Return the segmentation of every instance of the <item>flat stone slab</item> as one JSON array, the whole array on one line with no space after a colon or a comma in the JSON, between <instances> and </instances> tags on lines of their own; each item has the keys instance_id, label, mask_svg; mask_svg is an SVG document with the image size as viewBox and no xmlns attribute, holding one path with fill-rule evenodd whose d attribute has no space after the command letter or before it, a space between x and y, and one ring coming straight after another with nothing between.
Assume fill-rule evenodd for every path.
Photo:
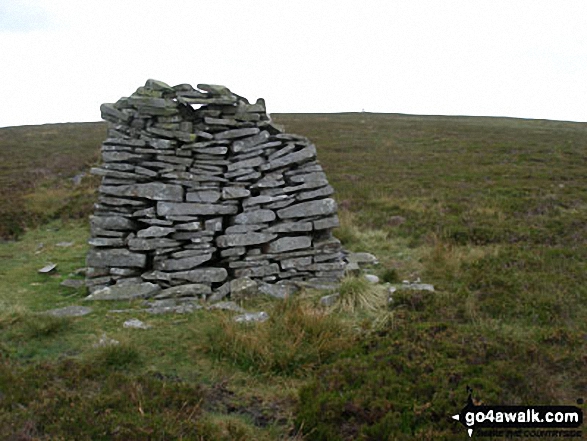
<instances>
[{"instance_id":1,"label":"flat stone slab","mask_svg":"<svg viewBox=\"0 0 587 441\"><path fill-rule=\"evenodd\" d=\"M347 262L352 263L356 263L359 265L374 264L378 264L378 259L373 254L364 252L355 252L357 253L350 252L346 257Z\"/></svg>"},{"instance_id":2,"label":"flat stone slab","mask_svg":"<svg viewBox=\"0 0 587 441\"><path fill-rule=\"evenodd\" d=\"M258 289L260 293L268 295L275 298L281 299L285 299L299 291L298 287L290 283L277 283L273 284L262 282L258 282Z\"/></svg>"},{"instance_id":3,"label":"flat stone slab","mask_svg":"<svg viewBox=\"0 0 587 441\"><path fill-rule=\"evenodd\" d=\"M70 288L77 289L82 287L85 286L85 281L80 279L66 279L60 283L60 286L62 286Z\"/></svg>"},{"instance_id":4,"label":"flat stone slab","mask_svg":"<svg viewBox=\"0 0 587 441\"><path fill-rule=\"evenodd\" d=\"M239 208L235 205L209 204L201 203L188 203L190 202L182 203L160 202L157 205L157 212L159 216L190 215L223 215L236 214Z\"/></svg>"},{"instance_id":5,"label":"flat stone slab","mask_svg":"<svg viewBox=\"0 0 587 441\"><path fill-rule=\"evenodd\" d=\"M208 253L209 254L204 254L195 256L177 259L171 259L155 262L154 267L155 270L168 271L177 271L188 270L196 267L208 261L212 258L212 254Z\"/></svg>"},{"instance_id":6,"label":"flat stone slab","mask_svg":"<svg viewBox=\"0 0 587 441\"><path fill-rule=\"evenodd\" d=\"M158 299L156 300L162 299L182 297L206 295L211 294L211 288L209 285L201 284L185 284L187 285L182 285L165 289L164 289L153 298Z\"/></svg>"},{"instance_id":7,"label":"flat stone slab","mask_svg":"<svg viewBox=\"0 0 587 441\"><path fill-rule=\"evenodd\" d=\"M258 293L258 286L257 282L247 277L240 278L234 279L230 281L230 288L231 298L234 300L238 300L250 298L256 296Z\"/></svg>"},{"instance_id":8,"label":"flat stone slab","mask_svg":"<svg viewBox=\"0 0 587 441\"><path fill-rule=\"evenodd\" d=\"M183 201L184 191L180 185L168 184L154 182L152 183L112 186L100 186L99 191L104 194L108 194L116 196L137 197L160 201Z\"/></svg>"},{"instance_id":9,"label":"flat stone slab","mask_svg":"<svg viewBox=\"0 0 587 441\"><path fill-rule=\"evenodd\" d=\"M37 271L40 273L49 273L53 271L57 266L57 265L53 263L50 263Z\"/></svg>"},{"instance_id":10,"label":"flat stone slab","mask_svg":"<svg viewBox=\"0 0 587 441\"><path fill-rule=\"evenodd\" d=\"M90 314L93 310L93 308L89 307L74 305L69 306L45 311L44 310L44 314L53 316L58 317L79 317L84 316Z\"/></svg>"},{"instance_id":11,"label":"flat stone slab","mask_svg":"<svg viewBox=\"0 0 587 441\"><path fill-rule=\"evenodd\" d=\"M133 319L126 320L123 324L124 329L125 328L142 329L148 329L152 328L152 326L141 321L133 318Z\"/></svg>"},{"instance_id":12,"label":"flat stone slab","mask_svg":"<svg viewBox=\"0 0 587 441\"><path fill-rule=\"evenodd\" d=\"M146 281L145 283L135 284L114 285L96 291L92 294L86 297L85 300L129 300L141 298L150 298L157 294L162 289L157 285Z\"/></svg>"},{"instance_id":13,"label":"flat stone slab","mask_svg":"<svg viewBox=\"0 0 587 441\"><path fill-rule=\"evenodd\" d=\"M221 248L234 247L238 247L252 245L256 245L266 243L276 238L278 235L263 233L252 232L245 234L230 234L219 236L216 240L216 244Z\"/></svg>"},{"instance_id":14,"label":"flat stone slab","mask_svg":"<svg viewBox=\"0 0 587 441\"><path fill-rule=\"evenodd\" d=\"M254 224L265 223L270 222L276 219L276 215L272 210L262 209L257 210L245 211L239 214L233 219L236 224Z\"/></svg>"},{"instance_id":15,"label":"flat stone slab","mask_svg":"<svg viewBox=\"0 0 587 441\"><path fill-rule=\"evenodd\" d=\"M298 236L296 237L283 237L276 240L270 243L267 248L267 253L280 253L288 251L307 248L311 247L312 241L311 237L307 236Z\"/></svg>"},{"instance_id":16,"label":"flat stone slab","mask_svg":"<svg viewBox=\"0 0 587 441\"><path fill-rule=\"evenodd\" d=\"M228 310L238 312L244 312L246 311L235 302L233 301L224 301L216 303L215 303L207 308L210 310L218 309L221 310Z\"/></svg>"},{"instance_id":17,"label":"flat stone slab","mask_svg":"<svg viewBox=\"0 0 587 441\"><path fill-rule=\"evenodd\" d=\"M320 298L320 303L322 306L329 307L334 305L339 298L341 294L335 293L333 294L327 295Z\"/></svg>"},{"instance_id":18,"label":"flat stone slab","mask_svg":"<svg viewBox=\"0 0 587 441\"><path fill-rule=\"evenodd\" d=\"M165 273L169 275L170 279L176 279L185 280L197 283L212 283L223 282L228 276L227 270L224 268L212 268L199 268L188 271L177 272L173 273Z\"/></svg>"},{"instance_id":19,"label":"flat stone slab","mask_svg":"<svg viewBox=\"0 0 587 441\"><path fill-rule=\"evenodd\" d=\"M269 319L269 315L263 311L258 312L250 313L245 313L234 317L233 320L238 323L244 323L263 322Z\"/></svg>"},{"instance_id":20,"label":"flat stone slab","mask_svg":"<svg viewBox=\"0 0 587 441\"><path fill-rule=\"evenodd\" d=\"M335 214L337 210L337 205L334 199L330 198L299 203L290 206L277 211L277 216L282 219L299 218L317 216L323 216Z\"/></svg>"},{"instance_id":21,"label":"flat stone slab","mask_svg":"<svg viewBox=\"0 0 587 441\"><path fill-rule=\"evenodd\" d=\"M86 261L88 267L135 267L144 268L146 265L146 254L135 253L123 248L118 249L113 249L103 250L91 249L88 253Z\"/></svg>"}]
</instances>

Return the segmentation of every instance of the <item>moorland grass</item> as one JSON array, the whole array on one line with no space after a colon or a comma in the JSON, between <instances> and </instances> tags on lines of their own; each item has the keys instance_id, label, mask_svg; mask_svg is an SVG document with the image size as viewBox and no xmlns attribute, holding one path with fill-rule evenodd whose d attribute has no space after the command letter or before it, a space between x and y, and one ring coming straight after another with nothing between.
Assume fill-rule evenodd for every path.
<instances>
[{"instance_id":1,"label":"moorland grass","mask_svg":"<svg viewBox=\"0 0 587 441\"><path fill-rule=\"evenodd\" d=\"M186 317L108 314L108 309L138 308L138 303L95 304L93 314L69 321L66 326L43 325L36 331L26 323L40 310L80 303L85 292L60 287L58 283L84 264L88 231L85 217L89 216L98 181L90 179L76 187L67 180L97 160L105 126L100 123L0 129L1 183L7 189L0 204L0 235L11 238L34 225L18 242L0 244L0 357L0 392L20 398L0 401L1 436L21 434L23 438L58 437L97 407L96 431L81 424L78 438L106 439L107 427L120 427L119 439L132 432L137 440L200 434L202 439L463 439L463 429L449 417L465 405L467 385L473 388L475 400L489 404L575 404L587 388L587 246L587 124L498 118L426 117L361 113L355 114L272 115L291 132L312 138L341 208L341 227L335 233L349 250L373 252L381 263L372 271L387 282L420 279L435 286L436 292L396 291L392 303L378 311L332 312L322 317L288 303L267 307L274 321L240 328L225 314L200 311ZM112 364L96 361L93 345L102 333L124 343L130 352L114 356ZM137 387L151 391L153 412L147 426ZM122 329L123 320L137 316L155 327L145 331ZM42 275L36 272L50 260L59 265L56 274ZM183 386L200 401L182 408ZM65 402L81 407L64 419ZM73 247L59 248L57 242L74 240ZM118 389L136 398L123 402ZM86 408L80 397L90 393Z\"/></svg>"}]
</instances>

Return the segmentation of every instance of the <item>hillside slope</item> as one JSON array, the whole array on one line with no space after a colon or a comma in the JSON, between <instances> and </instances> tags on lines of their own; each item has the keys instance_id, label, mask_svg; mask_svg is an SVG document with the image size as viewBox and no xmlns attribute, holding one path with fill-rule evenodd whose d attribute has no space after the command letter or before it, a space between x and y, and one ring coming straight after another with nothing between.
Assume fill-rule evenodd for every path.
<instances>
[{"instance_id":1,"label":"hillside slope","mask_svg":"<svg viewBox=\"0 0 587 441\"><path fill-rule=\"evenodd\" d=\"M491 118L356 114L272 114L289 131L312 139L339 203L342 226L334 232L348 250L373 252L381 263L372 270L385 282L417 281L433 284L436 292L397 290L387 308L369 308L359 299L369 289L351 278L340 291L356 308L324 311L317 306L320 293L305 293L298 303L259 302L275 318L259 326L239 327L222 314L203 310L186 317L133 315L154 325L154 329L137 332L121 328L126 316L107 313L109 306L97 306L93 315L69 321L41 320L36 311L81 303L85 291L66 289L58 284L85 263L87 224L99 181L86 174L77 185L71 180L97 161L106 126L102 123L61 124L0 129L0 235L21 240L0 243L0 438L16 434L22 439L57 439L76 434L76 439L152 439L158 438L351 440L356 439L462 439L466 432L450 418L465 405L467 385L473 388L475 400L488 404L575 405L587 388L587 123ZM96 351L91 344L103 332L124 343L118 350ZM58 273L48 276L35 272L49 260L58 264ZM68 249L56 245L65 241L76 242ZM91 424L84 424L89 412L95 412ZM137 308L127 302L116 307Z\"/></svg>"}]
</instances>

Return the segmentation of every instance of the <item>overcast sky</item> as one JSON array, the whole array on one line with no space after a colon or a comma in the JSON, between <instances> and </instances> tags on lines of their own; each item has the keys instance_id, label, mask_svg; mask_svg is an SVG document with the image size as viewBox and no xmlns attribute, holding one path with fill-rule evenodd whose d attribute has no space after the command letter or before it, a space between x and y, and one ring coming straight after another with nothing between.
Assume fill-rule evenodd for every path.
<instances>
[{"instance_id":1,"label":"overcast sky","mask_svg":"<svg viewBox=\"0 0 587 441\"><path fill-rule=\"evenodd\" d=\"M100 120L99 105L131 94L150 77L172 84L220 83L252 101L264 96L269 112L330 112L359 111L422 114L505 116L577 121L587 121L587 0L553 0L380 0L170 0L166 2L123 0L0 0L0 127L16 125Z\"/></svg>"}]
</instances>

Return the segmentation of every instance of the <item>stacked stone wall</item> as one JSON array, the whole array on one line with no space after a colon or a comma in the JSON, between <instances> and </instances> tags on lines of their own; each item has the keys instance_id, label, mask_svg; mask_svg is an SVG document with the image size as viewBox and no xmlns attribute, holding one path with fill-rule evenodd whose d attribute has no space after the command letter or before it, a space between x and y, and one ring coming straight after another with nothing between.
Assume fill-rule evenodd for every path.
<instances>
[{"instance_id":1,"label":"stacked stone wall","mask_svg":"<svg viewBox=\"0 0 587 441\"><path fill-rule=\"evenodd\" d=\"M262 98L252 104L223 86L200 84L195 88L186 84L171 87L159 81L150 80L133 94L114 103L101 105L102 117L109 122L108 135L102 146L102 164L91 171L102 178L98 200L91 220L91 248L87 257L87 285L92 293L108 287L132 284L155 285L162 289L185 285L185 291L197 295L223 297L230 293L230 280L245 278L282 287L301 282L320 285L339 281L344 271L343 255L339 241L332 236L331 230L338 225L337 208L326 176L316 157L316 147L305 137L286 133L269 118Z\"/></svg>"}]
</instances>

